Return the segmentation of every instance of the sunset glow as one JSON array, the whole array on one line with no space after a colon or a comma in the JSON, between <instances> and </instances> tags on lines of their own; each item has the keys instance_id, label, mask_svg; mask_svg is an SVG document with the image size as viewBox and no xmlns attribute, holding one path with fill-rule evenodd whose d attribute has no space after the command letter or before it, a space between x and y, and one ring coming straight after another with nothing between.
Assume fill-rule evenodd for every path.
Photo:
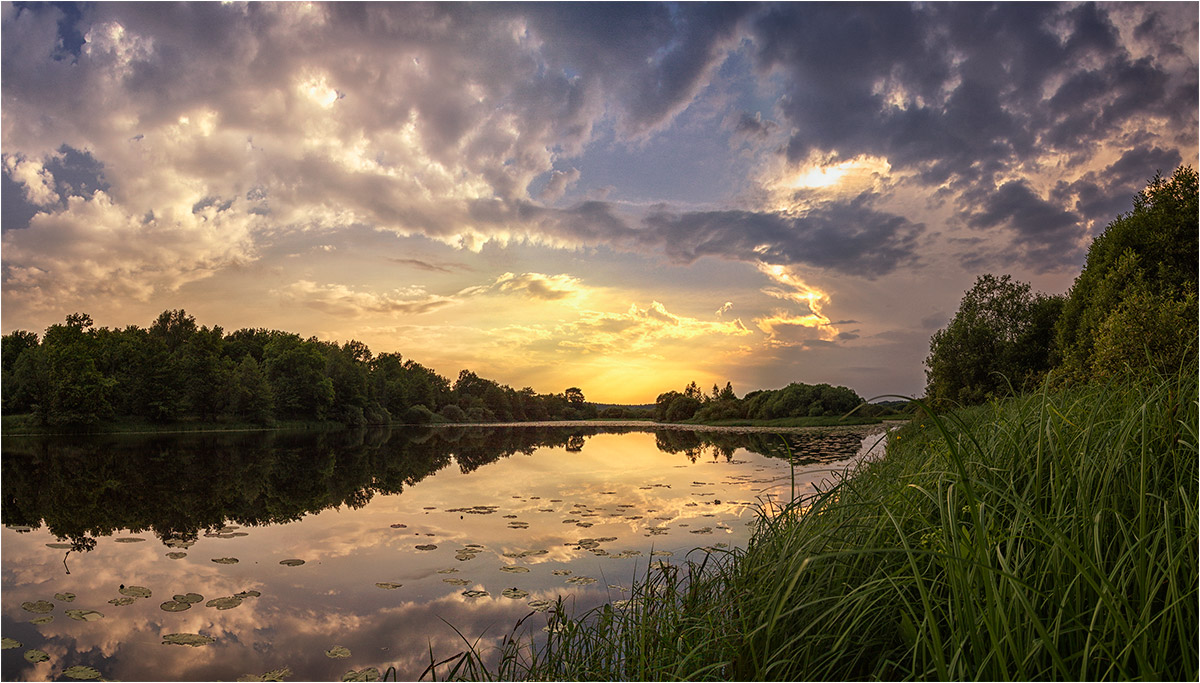
<instances>
[{"instance_id":1,"label":"sunset glow","mask_svg":"<svg viewBox=\"0 0 1200 683\"><path fill-rule=\"evenodd\" d=\"M864 395L921 393L930 335L948 321L964 291L980 272L1008 273L1046 292L1063 293L1079 272L1088 243L1156 172L1197 163L1197 20L1195 3L975 5L540 4L4 4L2 331L42 331L74 312L88 312L98 327L148 326L163 310L183 308L201 325L279 329L328 340L361 340L375 352L398 352L452 378L465 368L505 384L552 393L578 385L593 402L650 403L662 391L730 381L738 393L796 382L844 384Z\"/></svg>"}]
</instances>

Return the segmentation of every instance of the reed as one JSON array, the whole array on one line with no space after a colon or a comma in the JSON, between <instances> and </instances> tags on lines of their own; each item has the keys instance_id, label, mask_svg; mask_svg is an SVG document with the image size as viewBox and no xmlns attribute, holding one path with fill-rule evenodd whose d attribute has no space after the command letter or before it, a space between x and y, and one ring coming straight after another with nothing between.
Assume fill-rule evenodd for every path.
<instances>
[{"instance_id":1,"label":"reed","mask_svg":"<svg viewBox=\"0 0 1200 683\"><path fill-rule=\"evenodd\" d=\"M1197 372L1194 364L1170 378L1137 376L1060 392L1044 391L946 415L914 420L892 435L885 458L863 464L824 490L781 509L761 509L756 531L744 551L695 551L685 563L650 568L626 604L610 604L576 615L560 602L549 614L546 634L529 620L506 637L497 652L470 648L444 675L473 679L556 680L1135 679L1198 679L1198 624Z\"/></svg>"}]
</instances>

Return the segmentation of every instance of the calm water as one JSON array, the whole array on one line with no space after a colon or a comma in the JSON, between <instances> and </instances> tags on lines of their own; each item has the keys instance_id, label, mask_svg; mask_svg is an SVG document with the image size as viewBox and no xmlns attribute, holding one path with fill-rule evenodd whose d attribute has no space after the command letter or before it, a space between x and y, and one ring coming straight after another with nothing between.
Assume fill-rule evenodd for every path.
<instances>
[{"instance_id":1,"label":"calm water","mask_svg":"<svg viewBox=\"0 0 1200 683\"><path fill-rule=\"evenodd\" d=\"M463 649L452 625L468 637L498 638L543 602L564 596L580 609L627 597L632 580L652 561L682 562L707 548L745 547L759 502L790 496L791 476L779 436L594 428L452 428L415 430L4 439L2 477L2 675L5 680L58 680L70 675L126 680L235 680L288 669L291 680L341 680L347 672L395 667L401 680L415 680L429 663L430 648L440 659ZM879 440L879 426L788 434L797 461L796 494L808 493ZM197 634L213 641L197 646L163 643L168 634Z\"/></svg>"}]
</instances>

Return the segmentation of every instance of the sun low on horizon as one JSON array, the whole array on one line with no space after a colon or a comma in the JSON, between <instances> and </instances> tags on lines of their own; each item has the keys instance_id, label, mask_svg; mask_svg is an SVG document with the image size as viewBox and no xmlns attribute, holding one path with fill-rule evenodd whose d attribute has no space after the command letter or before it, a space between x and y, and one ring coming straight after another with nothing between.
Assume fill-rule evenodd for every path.
<instances>
[{"instance_id":1,"label":"sun low on horizon","mask_svg":"<svg viewBox=\"0 0 1200 683\"><path fill-rule=\"evenodd\" d=\"M977 275L1005 272L1047 293L1064 293L1081 270L1089 244L1155 174L1198 163L1198 6L1195 2L1114 4L384 3L7 3L3 4L2 128L2 331L42 331L74 312L88 313L98 327L149 326L164 309L184 309L202 326L275 329L402 354L453 380L463 368L504 384L551 394L576 385L593 402L641 404L694 381L704 388L731 382L738 394L799 382L846 385L865 397L922 394L930 335L946 324Z\"/></svg>"}]
</instances>

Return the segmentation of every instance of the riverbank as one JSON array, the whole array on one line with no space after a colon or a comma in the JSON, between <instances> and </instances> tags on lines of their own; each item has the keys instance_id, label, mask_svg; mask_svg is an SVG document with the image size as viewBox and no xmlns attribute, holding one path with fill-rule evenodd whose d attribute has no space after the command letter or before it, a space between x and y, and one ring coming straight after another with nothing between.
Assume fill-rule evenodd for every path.
<instances>
[{"instance_id":1,"label":"riverbank","mask_svg":"<svg viewBox=\"0 0 1200 683\"><path fill-rule=\"evenodd\" d=\"M885 420L874 418L852 418L843 421L836 418L789 418L765 421L738 420L707 424L677 423L661 423L649 420L604 419L514 422L462 423L447 422L410 425L395 423L388 425L365 425L369 427L402 427L406 426L436 428L484 427L605 427L655 430L710 431L741 433L783 433L805 431L818 427L829 428L882 424ZM339 422L323 421L281 421L269 426L250 423L224 422L180 421L163 423L127 418L70 430L59 427L38 426L32 415L5 415L0 418L0 435L9 436L164 433L345 429L350 427Z\"/></svg>"},{"instance_id":2,"label":"riverbank","mask_svg":"<svg viewBox=\"0 0 1200 683\"><path fill-rule=\"evenodd\" d=\"M1018 398L907 425L893 434L885 458L869 460L835 486L779 511L763 512L747 550L694 552L692 562L653 568L629 600L577 615L561 604L550 619L548 637L518 630L497 653L471 653L440 673L470 678L653 680L688 678L725 680L930 679L1140 679L1196 680L1199 670L1195 635L1198 631L1197 377L1195 367L1152 383L1140 378Z\"/></svg>"}]
</instances>

